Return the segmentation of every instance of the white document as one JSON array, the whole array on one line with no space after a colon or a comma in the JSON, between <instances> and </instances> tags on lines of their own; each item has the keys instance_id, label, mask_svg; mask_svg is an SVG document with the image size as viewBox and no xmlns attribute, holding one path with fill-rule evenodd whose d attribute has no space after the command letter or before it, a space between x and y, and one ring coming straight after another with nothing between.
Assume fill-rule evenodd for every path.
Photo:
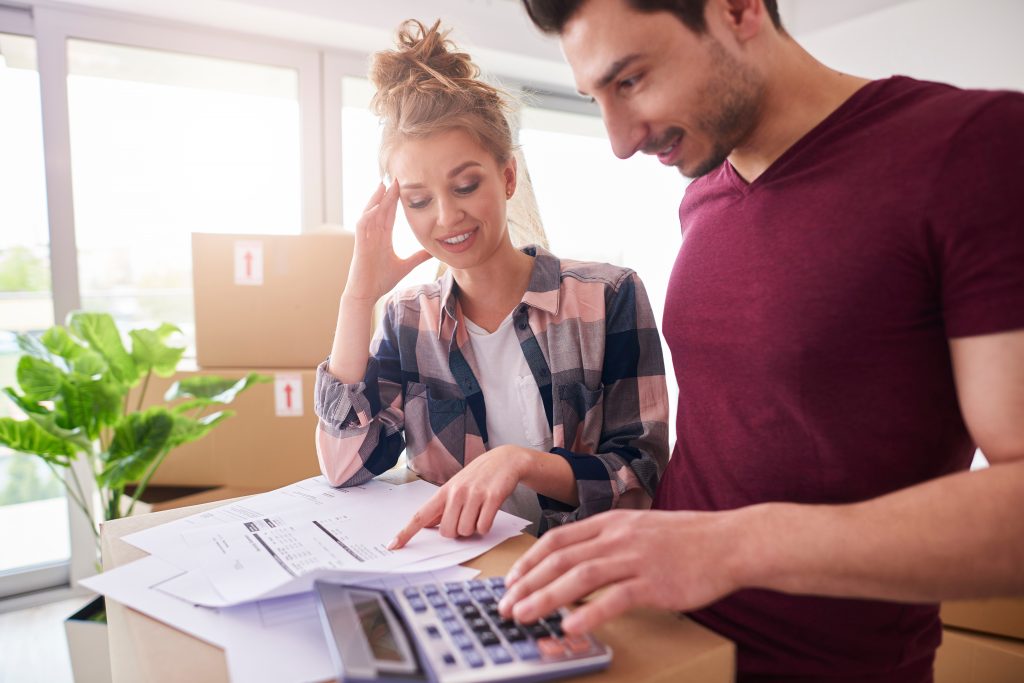
<instances>
[{"instance_id":1,"label":"white document","mask_svg":"<svg viewBox=\"0 0 1024 683\"><path fill-rule=\"evenodd\" d=\"M398 571L413 563L432 561L431 567L450 566L461 560L446 557L458 551L462 557L479 555L506 539L519 533L528 522L500 511L491 530L486 536L458 540L444 539L436 529L422 529L403 550L391 551L385 546L437 489L427 482L417 481L373 493L372 501L363 496L346 500L344 506L326 506L318 510L298 512L291 510L279 514L198 529L184 534L185 543L191 548L201 571L224 600L220 602L195 599L200 604L236 604L275 595L309 590L313 580L326 571L342 572L353 579L360 574Z\"/></svg>"},{"instance_id":2,"label":"white document","mask_svg":"<svg viewBox=\"0 0 1024 683\"><path fill-rule=\"evenodd\" d=\"M184 568L198 566L193 551L184 541L183 532L240 520L247 520L275 514L288 510L315 510L344 505L341 501L381 493L399 485L372 480L358 487L333 488L323 476L316 476L276 490L248 497L243 500L199 513L125 536L123 540L143 550Z\"/></svg>"}]
</instances>

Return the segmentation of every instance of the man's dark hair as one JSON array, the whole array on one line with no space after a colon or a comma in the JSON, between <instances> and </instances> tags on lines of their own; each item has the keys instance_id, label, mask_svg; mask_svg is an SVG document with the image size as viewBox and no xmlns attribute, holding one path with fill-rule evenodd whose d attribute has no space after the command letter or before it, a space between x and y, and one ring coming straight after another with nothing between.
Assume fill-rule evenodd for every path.
<instances>
[{"instance_id":1,"label":"man's dark hair","mask_svg":"<svg viewBox=\"0 0 1024 683\"><path fill-rule=\"evenodd\" d=\"M522 0L526 10L534 24L545 33L562 33L566 24L587 0ZM697 34L705 33L706 29L704 12L707 0L625 0L630 7L641 12L650 12L665 11L673 14L685 25ZM765 7L776 29L783 30L776 0L764 0Z\"/></svg>"}]
</instances>

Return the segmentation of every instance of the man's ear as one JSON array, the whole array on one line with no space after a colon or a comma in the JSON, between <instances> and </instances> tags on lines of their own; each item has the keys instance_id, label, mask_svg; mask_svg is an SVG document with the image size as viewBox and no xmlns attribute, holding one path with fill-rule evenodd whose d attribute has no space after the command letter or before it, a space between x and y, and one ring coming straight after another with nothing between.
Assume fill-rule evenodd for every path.
<instances>
[{"instance_id":1,"label":"man's ear","mask_svg":"<svg viewBox=\"0 0 1024 683\"><path fill-rule=\"evenodd\" d=\"M729 32L739 44L743 44L760 34L766 26L772 23L764 4L763 0L709 0L705 12L705 18L709 28L716 26Z\"/></svg>"}]
</instances>

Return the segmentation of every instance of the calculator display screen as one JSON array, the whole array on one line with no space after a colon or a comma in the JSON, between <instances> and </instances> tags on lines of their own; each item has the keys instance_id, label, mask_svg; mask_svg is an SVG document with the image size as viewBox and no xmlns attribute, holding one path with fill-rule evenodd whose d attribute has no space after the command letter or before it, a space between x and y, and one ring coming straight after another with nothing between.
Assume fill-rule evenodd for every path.
<instances>
[{"instance_id":1,"label":"calculator display screen","mask_svg":"<svg viewBox=\"0 0 1024 683\"><path fill-rule=\"evenodd\" d=\"M405 658L396 641L395 636L386 617L381 604L376 597L353 597L353 601L361 626L374 658L379 661L392 662L403 662Z\"/></svg>"}]
</instances>

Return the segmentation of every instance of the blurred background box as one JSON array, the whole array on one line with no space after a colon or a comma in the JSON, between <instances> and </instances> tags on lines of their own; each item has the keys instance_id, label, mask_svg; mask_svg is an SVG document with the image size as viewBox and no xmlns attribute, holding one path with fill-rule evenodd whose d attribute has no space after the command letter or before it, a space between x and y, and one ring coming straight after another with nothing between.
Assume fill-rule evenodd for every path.
<instances>
[{"instance_id":1,"label":"blurred background box","mask_svg":"<svg viewBox=\"0 0 1024 683\"><path fill-rule=\"evenodd\" d=\"M945 627L943 631L943 642L937 651L934 672L934 683L1021 683L1024 679L1024 640L979 635Z\"/></svg>"},{"instance_id":2,"label":"blurred background box","mask_svg":"<svg viewBox=\"0 0 1024 683\"><path fill-rule=\"evenodd\" d=\"M320 473L314 442L317 419L311 407L316 370L233 368L180 370L169 378L151 377L146 394L146 404L157 403L175 381L193 375L214 375L237 380L254 371L271 376L273 382L256 384L238 396L229 407L236 414L219 424L204 438L176 449L169 454L151 479L152 485L199 487L227 487L250 490L271 490ZM133 405L137 398L138 386L129 398Z\"/></svg>"},{"instance_id":3,"label":"blurred background box","mask_svg":"<svg viewBox=\"0 0 1024 683\"><path fill-rule=\"evenodd\" d=\"M944 625L974 631L1024 640L1024 599L1007 599L969 601L952 601L941 603L941 618ZM1019 680L1024 681L1024 676Z\"/></svg>"},{"instance_id":4,"label":"blurred background box","mask_svg":"<svg viewBox=\"0 0 1024 683\"><path fill-rule=\"evenodd\" d=\"M335 330L339 301L346 281L354 247L354 235L346 232L323 232L303 235L252 235L192 233L192 251L197 363L202 368L291 368L312 369L329 354Z\"/></svg>"}]
</instances>

